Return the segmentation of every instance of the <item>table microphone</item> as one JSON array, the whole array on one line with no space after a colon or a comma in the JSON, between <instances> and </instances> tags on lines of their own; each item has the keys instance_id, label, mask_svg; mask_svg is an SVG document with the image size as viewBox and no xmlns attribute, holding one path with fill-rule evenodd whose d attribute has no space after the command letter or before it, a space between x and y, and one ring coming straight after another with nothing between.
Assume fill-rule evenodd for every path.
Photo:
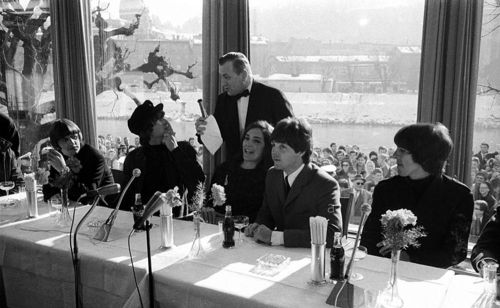
<instances>
[{"instance_id":1,"label":"table microphone","mask_svg":"<svg viewBox=\"0 0 500 308\"><path fill-rule=\"evenodd\" d=\"M348 264L345 275L346 279L349 280L353 262L357 249L357 248L359 241L360 236L363 230L364 225L367 219L371 212L371 205L367 203L365 203L361 206L361 210L362 214L361 219L356 236L356 237L351 258Z\"/></svg>"},{"instance_id":2,"label":"table microphone","mask_svg":"<svg viewBox=\"0 0 500 308\"><path fill-rule=\"evenodd\" d=\"M94 237L94 239L106 242L109 236L110 232L115 220L119 210L121 204L125 194L128 189L135 178L140 177L142 171L138 168L134 168L132 174L132 176L126 185L120 196L119 200L115 208L110 215L104 224L100 228Z\"/></svg>"},{"instance_id":3,"label":"table microphone","mask_svg":"<svg viewBox=\"0 0 500 308\"><path fill-rule=\"evenodd\" d=\"M139 220L134 224L133 229L136 230L140 229L140 228L145 222L147 220L157 211L159 210L161 206L167 202L166 195L166 194L159 191L157 191L150 199L146 205L145 206L144 214L143 215L140 220Z\"/></svg>"}]
</instances>

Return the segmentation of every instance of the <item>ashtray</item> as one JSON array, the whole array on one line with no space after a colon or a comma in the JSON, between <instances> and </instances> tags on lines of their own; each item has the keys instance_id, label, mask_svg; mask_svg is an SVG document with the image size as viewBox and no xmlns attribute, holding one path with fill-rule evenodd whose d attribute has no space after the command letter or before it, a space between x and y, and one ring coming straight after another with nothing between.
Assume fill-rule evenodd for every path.
<instances>
[{"instance_id":1,"label":"ashtray","mask_svg":"<svg viewBox=\"0 0 500 308\"><path fill-rule=\"evenodd\" d=\"M257 265L250 271L256 274L266 276L273 276L277 274L283 270L290 262L290 258L285 256L269 253L263 256L262 256L257 259Z\"/></svg>"}]
</instances>

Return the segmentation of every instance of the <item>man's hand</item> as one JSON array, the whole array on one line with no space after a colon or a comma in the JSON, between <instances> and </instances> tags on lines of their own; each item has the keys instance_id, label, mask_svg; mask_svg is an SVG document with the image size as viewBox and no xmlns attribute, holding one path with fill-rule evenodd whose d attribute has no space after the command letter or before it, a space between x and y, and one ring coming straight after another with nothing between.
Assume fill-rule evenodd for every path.
<instances>
[{"instance_id":1,"label":"man's hand","mask_svg":"<svg viewBox=\"0 0 500 308\"><path fill-rule=\"evenodd\" d=\"M77 159L79 158L73 157L69 157L66 163L73 173L78 174L82 168L83 167L81 164L80 160Z\"/></svg>"},{"instance_id":2,"label":"man's hand","mask_svg":"<svg viewBox=\"0 0 500 308\"><path fill-rule=\"evenodd\" d=\"M210 207L202 207L201 211L201 215L203 219L206 223L215 224L217 223L217 216L221 216L216 214L217 214L214 209Z\"/></svg>"},{"instance_id":3,"label":"man's hand","mask_svg":"<svg viewBox=\"0 0 500 308\"><path fill-rule=\"evenodd\" d=\"M254 232L254 237L255 241L261 242L269 245L271 244L271 240L272 232L269 228L264 225L259 225L255 231Z\"/></svg>"},{"instance_id":4,"label":"man's hand","mask_svg":"<svg viewBox=\"0 0 500 308\"><path fill-rule=\"evenodd\" d=\"M66 163L61 153L54 149L49 149L48 154L47 152L47 157L50 164L58 173L61 173L66 167Z\"/></svg>"},{"instance_id":5,"label":"man's hand","mask_svg":"<svg viewBox=\"0 0 500 308\"><path fill-rule=\"evenodd\" d=\"M195 125L196 131L199 136L203 135L205 130L206 130L206 124L207 126L206 118L204 117L200 117L196 120Z\"/></svg>"},{"instance_id":6,"label":"man's hand","mask_svg":"<svg viewBox=\"0 0 500 308\"><path fill-rule=\"evenodd\" d=\"M244 232L246 237L253 237L255 231L259 225L258 223L253 223L247 227Z\"/></svg>"},{"instance_id":7,"label":"man's hand","mask_svg":"<svg viewBox=\"0 0 500 308\"><path fill-rule=\"evenodd\" d=\"M170 134L166 133L163 138L163 141L162 141L169 150L169 151L173 151L178 145L174 134Z\"/></svg>"}]
</instances>

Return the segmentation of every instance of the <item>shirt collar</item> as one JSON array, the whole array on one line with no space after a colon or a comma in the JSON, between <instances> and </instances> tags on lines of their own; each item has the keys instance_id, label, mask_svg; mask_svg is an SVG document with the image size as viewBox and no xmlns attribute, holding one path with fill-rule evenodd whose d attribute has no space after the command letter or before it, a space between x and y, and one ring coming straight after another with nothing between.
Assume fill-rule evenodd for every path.
<instances>
[{"instance_id":1,"label":"shirt collar","mask_svg":"<svg viewBox=\"0 0 500 308\"><path fill-rule=\"evenodd\" d=\"M295 180L304 167L306 165L302 164L301 165L297 170L288 175L288 182L290 186L290 188L293 184ZM283 171L283 175L285 179L287 175L287 174Z\"/></svg>"}]
</instances>

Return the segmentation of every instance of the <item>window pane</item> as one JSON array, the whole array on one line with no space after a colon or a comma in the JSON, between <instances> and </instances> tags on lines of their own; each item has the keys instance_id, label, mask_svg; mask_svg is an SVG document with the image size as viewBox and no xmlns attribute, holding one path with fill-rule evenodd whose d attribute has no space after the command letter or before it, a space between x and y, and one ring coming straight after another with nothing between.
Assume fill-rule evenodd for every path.
<instances>
[{"instance_id":1,"label":"window pane","mask_svg":"<svg viewBox=\"0 0 500 308\"><path fill-rule=\"evenodd\" d=\"M128 130L127 121L136 107L134 97L141 103L149 99L154 105L162 103L168 120L172 125L178 141L187 140L195 135L194 120L200 115L197 100L202 98L201 59L201 30L202 0L194 0L165 1L159 0L139 0L105 1L93 1L94 39L97 95L96 99L97 119L97 134L103 136L100 148L105 155L111 167L121 169L124 158L118 159L121 155L125 155L129 147L138 144L139 138Z\"/></svg>"},{"instance_id":2,"label":"window pane","mask_svg":"<svg viewBox=\"0 0 500 308\"><path fill-rule=\"evenodd\" d=\"M43 125L55 118L54 87L51 45L51 28L49 6L50 1L1 1L0 6L0 40L2 51L0 55L0 112L8 115L14 120L21 135L21 154L31 151L38 140L48 136L48 125Z\"/></svg>"},{"instance_id":3,"label":"window pane","mask_svg":"<svg viewBox=\"0 0 500 308\"><path fill-rule=\"evenodd\" d=\"M358 153L352 154L351 165L357 162L356 156L363 153L367 158L372 151L377 155L380 146L394 149L393 138L398 129L407 124L415 123L417 116L418 86L420 63L424 1L402 0L369 1L365 0L314 0L310 1L290 0L251 0L250 4L251 56L252 67L256 80L281 89L290 101L297 116L307 118L312 125L317 157L316 162L320 165L331 164L340 165L337 155L329 150L330 144L334 142L337 150L341 145L345 147L347 156L355 144L359 147ZM352 174L361 173L370 182L377 183L379 179L369 172L374 168L365 166L364 158L359 161ZM384 177L390 176L390 162L375 162L375 166L382 168ZM368 183L364 188L371 190L374 186Z\"/></svg>"},{"instance_id":4,"label":"window pane","mask_svg":"<svg viewBox=\"0 0 500 308\"><path fill-rule=\"evenodd\" d=\"M484 200L486 204L476 204L471 231L471 235L474 240L479 234L481 229L499 204L500 196L500 158L498 154L500 150L500 73L498 69L500 62L500 22L498 18L500 14L500 2L484 0L483 21L481 40L478 79L478 89L476 99L475 120L473 140L473 149L474 154L471 173L472 181L472 188L475 200ZM479 184L484 180L486 184Z\"/></svg>"}]
</instances>

